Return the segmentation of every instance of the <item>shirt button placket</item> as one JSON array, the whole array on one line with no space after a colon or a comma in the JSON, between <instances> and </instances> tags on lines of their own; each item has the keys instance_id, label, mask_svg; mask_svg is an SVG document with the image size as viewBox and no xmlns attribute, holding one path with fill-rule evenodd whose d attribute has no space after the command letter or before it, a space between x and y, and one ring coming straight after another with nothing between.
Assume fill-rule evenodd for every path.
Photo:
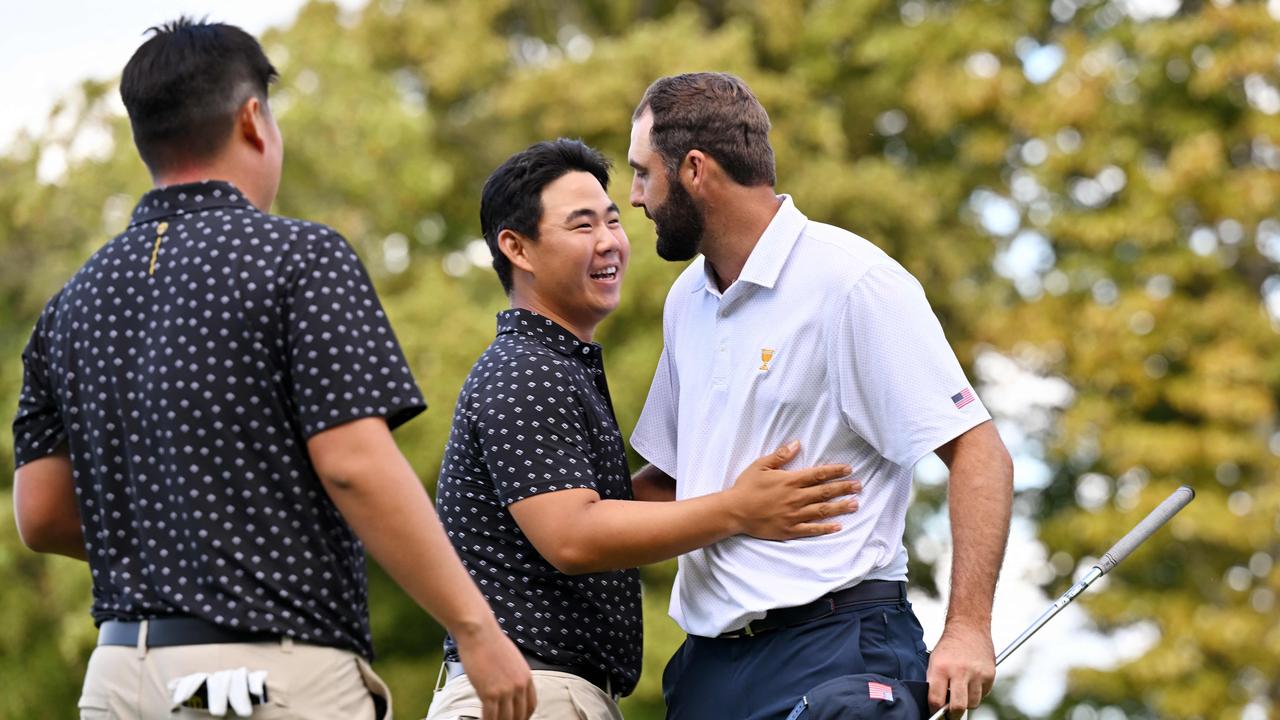
<instances>
[{"instance_id":1,"label":"shirt button placket","mask_svg":"<svg viewBox=\"0 0 1280 720\"><path fill-rule=\"evenodd\" d=\"M732 357L730 339L730 322L725 316L725 309L724 304L717 310L714 342L713 385L716 389L726 389L730 372L730 362Z\"/></svg>"}]
</instances>

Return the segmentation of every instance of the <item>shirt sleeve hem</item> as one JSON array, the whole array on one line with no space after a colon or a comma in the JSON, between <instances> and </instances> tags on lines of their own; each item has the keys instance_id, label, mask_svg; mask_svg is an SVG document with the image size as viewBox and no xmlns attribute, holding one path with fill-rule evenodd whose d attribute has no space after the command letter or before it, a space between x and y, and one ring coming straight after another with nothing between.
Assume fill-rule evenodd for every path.
<instances>
[{"instance_id":1,"label":"shirt sleeve hem","mask_svg":"<svg viewBox=\"0 0 1280 720\"><path fill-rule=\"evenodd\" d=\"M428 407L427 403L424 401L419 403L410 404L393 410L386 415L386 418L389 429L393 431L410 420L423 413Z\"/></svg>"},{"instance_id":2,"label":"shirt sleeve hem","mask_svg":"<svg viewBox=\"0 0 1280 720\"><path fill-rule=\"evenodd\" d=\"M385 420L390 430L394 430L427 409L426 402L421 402L401 405L396 407L388 408L385 413L375 411L371 412L365 409L351 409L345 413L330 417L318 422L309 423L304 433L304 438L309 440L319 433L357 420L374 417L380 417Z\"/></svg>"},{"instance_id":3,"label":"shirt sleeve hem","mask_svg":"<svg viewBox=\"0 0 1280 720\"><path fill-rule=\"evenodd\" d=\"M64 435L59 441L46 450L33 450L23 451L15 450L15 470L35 461L46 458L52 455L68 441Z\"/></svg>"},{"instance_id":4,"label":"shirt sleeve hem","mask_svg":"<svg viewBox=\"0 0 1280 720\"><path fill-rule=\"evenodd\" d=\"M645 439L634 436L631 439L632 449L644 459L649 464L657 468L665 474L674 479L676 478L674 463L669 461L666 457L657 458L658 453L652 452L650 447Z\"/></svg>"},{"instance_id":5,"label":"shirt sleeve hem","mask_svg":"<svg viewBox=\"0 0 1280 720\"><path fill-rule=\"evenodd\" d=\"M989 413L984 410L980 415L967 415L957 420L957 422L913 444L903 453L909 462L900 462L896 459L893 460L902 467L910 469L915 467L925 456L977 426L992 419Z\"/></svg>"},{"instance_id":6,"label":"shirt sleeve hem","mask_svg":"<svg viewBox=\"0 0 1280 720\"><path fill-rule=\"evenodd\" d=\"M509 507L513 504L532 497L568 490L587 489L599 493L599 489L595 483L583 481L558 484L554 488L546 487L541 489L534 487L524 487L518 492L510 496L499 496L499 500L504 507Z\"/></svg>"}]
</instances>

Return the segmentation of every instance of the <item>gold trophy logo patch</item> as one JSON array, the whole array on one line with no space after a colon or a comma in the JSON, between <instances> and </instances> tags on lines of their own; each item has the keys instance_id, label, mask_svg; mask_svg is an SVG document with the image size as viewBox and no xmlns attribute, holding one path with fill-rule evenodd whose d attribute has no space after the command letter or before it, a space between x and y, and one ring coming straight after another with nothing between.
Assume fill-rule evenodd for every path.
<instances>
[{"instance_id":1,"label":"gold trophy logo patch","mask_svg":"<svg viewBox=\"0 0 1280 720\"><path fill-rule=\"evenodd\" d=\"M772 360L775 354L775 350L771 348L761 348L761 355L762 365L757 369L760 371L769 371L769 364Z\"/></svg>"}]
</instances>

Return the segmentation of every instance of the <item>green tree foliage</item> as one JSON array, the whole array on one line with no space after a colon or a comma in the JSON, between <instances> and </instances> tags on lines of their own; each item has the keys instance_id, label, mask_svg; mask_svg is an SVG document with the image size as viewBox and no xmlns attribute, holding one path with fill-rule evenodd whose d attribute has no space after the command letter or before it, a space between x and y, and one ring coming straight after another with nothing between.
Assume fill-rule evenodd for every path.
<instances>
[{"instance_id":1,"label":"green tree foliage","mask_svg":"<svg viewBox=\"0 0 1280 720\"><path fill-rule=\"evenodd\" d=\"M1068 378L1076 394L1048 445L1056 478L1038 501L1043 541L1075 558L1097 553L1179 484L1190 484L1200 495L1193 506L1117 572L1108 589L1085 599L1090 614L1104 629L1147 621L1159 629L1161 638L1149 652L1112 672L1082 671L1073 674L1074 699L1119 707L1132 717L1235 717L1251 703L1255 713L1280 712L1280 611L1274 603L1280 580L1273 561L1280 550L1280 490L1276 484L1280 446L1276 425L1280 370L1276 304L1270 317L1259 299L1277 283L1276 208L1280 193L1274 144L1280 133L1273 87L1280 27L1262 4L1204 5L1166 22L1112 26L1105 9L1085 11L1053 36L1068 52L1061 73L1008 105L1013 131L1025 141L1010 171L1048 211L1038 224L1057 256L1039 291L985 323L980 335L1007 349L1022 341L1040 370ZM1037 139L1047 150L1041 163L1028 163L1025 143Z\"/></svg>"},{"instance_id":2,"label":"green tree foliage","mask_svg":"<svg viewBox=\"0 0 1280 720\"><path fill-rule=\"evenodd\" d=\"M624 206L631 173L624 167L631 111L647 84L661 74L721 68L745 77L771 112L781 185L810 217L850 228L884 247L920 278L966 366L985 354L1003 354L1026 372L1066 380L1074 396L1025 447L1049 466L1049 480L1022 489L1018 510L1036 519L1057 571L1045 588L1056 596L1075 572L1181 482L1197 488L1198 501L1081 602L1103 630L1147 623L1158 638L1144 655L1113 670L1076 671L1056 716L1087 719L1106 706L1132 717L1233 718L1280 708L1280 568L1280 489L1277 485L1280 285L1280 223L1273 216L1280 190L1280 97L1276 88L1280 27L1261 3L1187 2L1172 18L1140 20L1107 1L765 0L514 2L376 0L356 14L317 1L262 41L284 76L271 101L287 138L285 172L276 211L330 223L348 237L369 267L432 409L396 435L426 483L433 487L455 395L505 301L478 242L478 192L487 173L507 155L538 139L573 135L604 149L618 165L612 195ZM113 85L86 84L46 134L17 141L0 160L0 405L14 409L21 378L19 354L40 307L89 253L120 228L148 180L112 102ZM70 714L93 636L84 566L33 555L20 546L8 509L0 520L1 675L0 717ZM651 226L639 212L624 211L634 250L622 307L601 329L614 397L625 432L637 417L659 349L662 299L679 268L655 259ZM424 712L435 680L441 631L376 572L370 592L379 664L405 717ZM661 717L660 669L682 636L664 613L674 564L646 567L647 660L641 687L623 706L630 718ZM943 486L920 484L908 532L915 536L946 500ZM913 583L935 593L930 565L913 559ZM36 174L67 156L67 172L45 183ZM1017 714L998 693L991 703L1003 717ZM11 437L4 433L0 462L12 463Z\"/></svg>"}]
</instances>

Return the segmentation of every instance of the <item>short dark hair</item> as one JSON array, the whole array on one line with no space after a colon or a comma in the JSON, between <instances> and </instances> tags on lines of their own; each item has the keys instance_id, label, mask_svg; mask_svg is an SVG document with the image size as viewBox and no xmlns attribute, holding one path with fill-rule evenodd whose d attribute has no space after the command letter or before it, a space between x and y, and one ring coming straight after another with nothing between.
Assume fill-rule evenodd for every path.
<instances>
[{"instance_id":1,"label":"short dark hair","mask_svg":"<svg viewBox=\"0 0 1280 720\"><path fill-rule=\"evenodd\" d=\"M210 159L224 147L234 124L236 110L253 94L261 99L265 109L269 84L279 76L255 38L236 26L219 23L208 23L183 16L174 21L147 30L154 34L136 50L123 71L120 92L131 122L135 143L145 164L154 173L165 170L183 161Z\"/></svg>"},{"instance_id":2,"label":"short dark hair","mask_svg":"<svg viewBox=\"0 0 1280 720\"><path fill-rule=\"evenodd\" d=\"M738 183L745 186L776 185L775 155L767 137L771 126L766 110L741 78L726 73L702 72L663 77L650 85L633 115L633 121L638 120L648 108L654 115L649 141L663 159L669 176L674 176L689 150L699 149L710 156Z\"/></svg>"},{"instance_id":3,"label":"short dark hair","mask_svg":"<svg viewBox=\"0 0 1280 720\"><path fill-rule=\"evenodd\" d=\"M538 240L538 228L543 212L541 195L546 186L570 172L580 171L592 174L607 192L611 163L599 152L579 140L559 138L552 141L539 142L512 156L490 174L483 187L480 211L481 229L493 259L491 263L508 296L512 289L512 265L499 247L498 236L505 229L513 230L531 240Z\"/></svg>"}]
</instances>

